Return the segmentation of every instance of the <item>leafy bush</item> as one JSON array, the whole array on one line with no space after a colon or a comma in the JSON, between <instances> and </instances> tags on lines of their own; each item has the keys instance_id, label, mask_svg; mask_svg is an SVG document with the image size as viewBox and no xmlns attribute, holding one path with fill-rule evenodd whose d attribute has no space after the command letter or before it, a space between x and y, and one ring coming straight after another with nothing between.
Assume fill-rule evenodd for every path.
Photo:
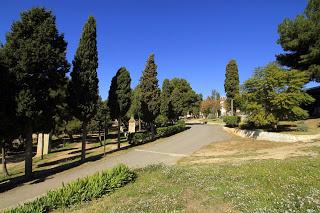
<instances>
[{"instance_id":1,"label":"leafy bush","mask_svg":"<svg viewBox=\"0 0 320 213\"><path fill-rule=\"evenodd\" d=\"M179 124L179 122L175 125L170 126L166 127L163 127L157 128L157 136L160 137L167 137L180 132L185 130L185 123L180 122Z\"/></svg>"},{"instance_id":2,"label":"leafy bush","mask_svg":"<svg viewBox=\"0 0 320 213\"><path fill-rule=\"evenodd\" d=\"M142 132L130 133L128 138L129 144L137 145L140 144L145 143L151 140L152 136L151 138L151 132L145 131L147 132Z\"/></svg>"},{"instance_id":3,"label":"leafy bush","mask_svg":"<svg viewBox=\"0 0 320 213\"><path fill-rule=\"evenodd\" d=\"M68 207L97 198L114 190L121 187L129 182L133 181L137 175L132 171L125 165L120 165L112 169L83 178L70 183L58 189L51 191L49 191L46 195L35 200L24 204L15 208L7 210L6 212L10 213L47 212L57 208Z\"/></svg>"},{"instance_id":4,"label":"leafy bush","mask_svg":"<svg viewBox=\"0 0 320 213\"><path fill-rule=\"evenodd\" d=\"M169 121L167 117L163 115L158 115L155 120L155 124L158 126L162 127L167 125Z\"/></svg>"},{"instance_id":5,"label":"leafy bush","mask_svg":"<svg viewBox=\"0 0 320 213\"><path fill-rule=\"evenodd\" d=\"M238 116L225 116L223 119L223 120L226 124L226 126L231 127L235 127L239 126L239 124L241 120L242 119Z\"/></svg>"}]
</instances>

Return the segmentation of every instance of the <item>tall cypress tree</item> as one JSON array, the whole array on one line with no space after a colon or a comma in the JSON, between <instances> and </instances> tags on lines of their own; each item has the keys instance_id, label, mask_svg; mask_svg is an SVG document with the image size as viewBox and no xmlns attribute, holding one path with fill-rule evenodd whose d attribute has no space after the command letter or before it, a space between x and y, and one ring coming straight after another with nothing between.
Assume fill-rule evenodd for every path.
<instances>
[{"instance_id":1,"label":"tall cypress tree","mask_svg":"<svg viewBox=\"0 0 320 213\"><path fill-rule=\"evenodd\" d=\"M225 80L224 86L227 99L227 101L230 108L231 105L231 100L234 100L239 94L239 79L238 68L237 64L235 60L231 60L227 65L226 67ZM234 111L236 111L236 107L239 105L235 102L234 103Z\"/></svg>"},{"instance_id":2,"label":"tall cypress tree","mask_svg":"<svg viewBox=\"0 0 320 213\"><path fill-rule=\"evenodd\" d=\"M157 72L157 66L154 61L154 54L151 54L148 59L146 65L145 69L140 80L141 98L141 102L142 114L143 120L149 124L151 128L152 135L153 139L155 135L154 123L155 119L158 115L160 110L160 90L158 85Z\"/></svg>"},{"instance_id":3,"label":"tall cypress tree","mask_svg":"<svg viewBox=\"0 0 320 213\"><path fill-rule=\"evenodd\" d=\"M170 120L172 121L175 117L174 118L174 113L172 107L171 98L171 94L173 90L173 87L169 79L165 79L163 82L162 86L161 97L160 114L166 117Z\"/></svg>"},{"instance_id":4,"label":"tall cypress tree","mask_svg":"<svg viewBox=\"0 0 320 213\"><path fill-rule=\"evenodd\" d=\"M141 119L142 115L141 110L141 94L140 85L138 85L132 90L131 97L131 104L128 114L129 112L129 117L133 116L138 119L139 127L139 131L141 131Z\"/></svg>"},{"instance_id":5,"label":"tall cypress tree","mask_svg":"<svg viewBox=\"0 0 320 213\"><path fill-rule=\"evenodd\" d=\"M50 127L54 123L53 118L56 111L58 91L66 81L66 73L69 68L66 58L66 48L67 44L64 40L64 36L58 33L55 21L55 17L52 12L42 8L34 8L25 12L21 13L21 20L17 21L12 24L11 30L6 37L6 44L4 47L4 54L9 71L13 74L17 85L16 101L17 105L17 113L22 132L26 139L25 172L26 176L32 176L32 158L33 154L32 141L32 133L35 131L41 131Z\"/></svg>"},{"instance_id":6,"label":"tall cypress tree","mask_svg":"<svg viewBox=\"0 0 320 213\"><path fill-rule=\"evenodd\" d=\"M73 62L73 69L71 73L71 81L69 85L69 93L70 95L69 100L69 104L74 115L77 118L82 122L82 129L83 133L82 142L82 147L81 160L84 161L85 159L86 140L87 132L87 127L88 123L92 118L95 114L97 110L97 104L99 96L98 93L98 80L97 76L98 60L97 46L96 35L96 22L93 16L89 16L88 20L84 26L81 38Z\"/></svg>"},{"instance_id":7,"label":"tall cypress tree","mask_svg":"<svg viewBox=\"0 0 320 213\"><path fill-rule=\"evenodd\" d=\"M117 72L115 76L112 79L109 92L108 105L110 109L111 118L113 119L117 119L118 121L118 149L120 149L120 128L122 120L122 119L127 113L130 107L131 103L131 87L130 89L131 80L129 72L127 71L125 67L121 67Z\"/></svg>"}]
</instances>

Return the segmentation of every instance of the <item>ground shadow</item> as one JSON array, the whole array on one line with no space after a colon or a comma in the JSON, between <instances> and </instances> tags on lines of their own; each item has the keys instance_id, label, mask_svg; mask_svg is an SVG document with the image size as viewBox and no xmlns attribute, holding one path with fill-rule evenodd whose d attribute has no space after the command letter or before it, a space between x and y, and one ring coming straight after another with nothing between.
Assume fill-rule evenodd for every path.
<instances>
[{"instance_id":1,"label":"ground shadow","mask_svg":"<svg viewBox=\"0 0 320 213\"><path fill-rule=\"evenodd\" d=\"M114 153L118 151L127 150L127 149L152 142L157 139L156 137L154 140L146 141L142 143L136 144L131 144L124 146L119 149L115 149L99 154L90 156L86 158L84 162L80 160L73 161L81 156L81 154L74 156L65 158L55 161L38 165L40 167L50 166L64 162L64 164L48 169L43 170L39 171L34 171L32 177L20 176L14 177L0 182L0 193L4 192L24 184L34 184L38 183L43 182L48 179L54 178L49 176L77 167L84 163L89 162L93 162L99 160L107 155ZM93 147L88 149L86 151L96 149L102 146L97 146L99 147ZM192 128L190 127L186 127L185 130ZM67 162L71 160L73 162ZM87 153L88 154L91 152Z\"/></svg>"}]
</instances>

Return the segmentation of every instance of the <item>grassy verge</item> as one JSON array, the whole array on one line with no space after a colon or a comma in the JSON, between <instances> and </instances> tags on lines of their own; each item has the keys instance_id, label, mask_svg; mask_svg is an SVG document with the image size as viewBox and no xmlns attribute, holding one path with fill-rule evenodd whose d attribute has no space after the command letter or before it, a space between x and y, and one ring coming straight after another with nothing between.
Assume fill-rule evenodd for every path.
<instances>
[{"instance_id":1,"label":"grassy verge","mask_svg":"<svg viewBox=\"0 0 320 213\"><path fill-rule=\"evenodd\" d=\"M70 211L81 212L176 212L184 211L189 212L309 212L320 212L320 147L313 146L306 149L318 155L311 157L306 156L300 157L290 157L283 160L267 159L269 160L256 160L244 161L240 163L209 163L187 164L185 159L183 164L172 166L165 166L161 165L148 167L137 171L138 179L133 183L126 186L107 196L79 206L69 209L59 209L58 212ZM272 148L272 146L265 144L260 144L258 149ZM279 149L284 146L274 145ZM251 151L255 150L250 147Z\"/></svg>"},{"instance_id":2,"label":"grassy verge","mask_svg":"<svg viewBox=\"0 0 320 213\"><path fill-rule=\"evenodd\" d=\"M135 173L122 164L112 169L102 172L85 178L79 179L64 186L56 190L50 191L44 196L23 205L6 211L6 212L10 213L29 212L31 213L36 212L47 212L54 209L63 207L67 207L89 201L95 198L98 198L119 188L135 179Z\"/></svg>"}]
</instances>

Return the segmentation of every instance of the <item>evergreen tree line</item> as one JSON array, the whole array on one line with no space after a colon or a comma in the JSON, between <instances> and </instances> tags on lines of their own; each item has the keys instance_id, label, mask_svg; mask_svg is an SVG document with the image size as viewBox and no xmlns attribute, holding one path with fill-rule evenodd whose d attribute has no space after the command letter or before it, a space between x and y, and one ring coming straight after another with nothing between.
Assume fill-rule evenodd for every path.
<instances>
[{"instance_id":1,"label":"evergreen tree line","mask_svg":"<svg viewBox=\"0 0 320 213\"><path fill-rule=\"evenodd\" d=\"M102 130L106 131L112 120L117 120L118 126L118 148L120 148L120 126L132 116L143 122L147 130L151 131L153 137L155 137L155 127L163 125L169 125L178 120L180 116L190 113L195 115L199 114L201 96L195 93L188 82L183 79L164 80L162 92L158 86L157 67L155 63L154 54L150 55L137 87L131 90L131 79L129 71L124 67L120 68L112 79L109 92L108 100L102 100L99 95L98 86L99 81L97 76L98 60L96 24L95 18L90 16L84 26L72 64L70 78L66 76L71 67L66 58L67 43L63 34L59 32L56 26L56 19L52 12L44 8L39 7L22 12L20 19L12 24L11 29L6 35L6 42L0 48L0 142L2 153L2 162L4 174L8 175L6 167L6 149L15 138L22 137L25 145L25 177L32 177L33 133L63 133L68 135L72 142L74 132L82 132L81 162L85 162L87 136L88 130Z\"/></svg>"}]
</instances>

